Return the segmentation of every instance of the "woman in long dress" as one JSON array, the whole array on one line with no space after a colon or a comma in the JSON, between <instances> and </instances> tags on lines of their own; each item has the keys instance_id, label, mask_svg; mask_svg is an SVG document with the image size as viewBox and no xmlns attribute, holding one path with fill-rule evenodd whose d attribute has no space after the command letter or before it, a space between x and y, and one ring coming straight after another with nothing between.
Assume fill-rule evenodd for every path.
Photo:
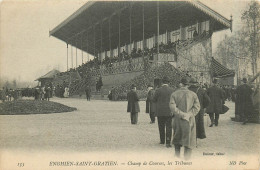
<instances>
[{"instance_id":1,"label":"woman in long dress","mask_svg":"<svg viewBox=\"0 0 260 170\"><path fill-rule=\"evenodd\" d=\"M67 87L65 87L64 96L66 98L70 97L69 96L69 88Z\"/></svg>"}]
</instances>

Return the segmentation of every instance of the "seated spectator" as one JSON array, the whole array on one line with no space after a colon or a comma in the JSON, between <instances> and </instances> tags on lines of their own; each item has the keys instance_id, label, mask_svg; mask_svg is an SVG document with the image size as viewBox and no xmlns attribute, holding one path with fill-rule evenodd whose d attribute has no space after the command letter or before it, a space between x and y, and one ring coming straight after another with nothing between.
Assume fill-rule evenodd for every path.
<instances>
[{"instance_id":1,"label":"seated spectator","mask_svg":"<svg viewBox=\"0 0 260 170\"><path fill-rule=\"evenodd\" d=\"M193 34L193 38L196 38L198 35L197 31L195 30Z\"/></svg>"}]
</instances>

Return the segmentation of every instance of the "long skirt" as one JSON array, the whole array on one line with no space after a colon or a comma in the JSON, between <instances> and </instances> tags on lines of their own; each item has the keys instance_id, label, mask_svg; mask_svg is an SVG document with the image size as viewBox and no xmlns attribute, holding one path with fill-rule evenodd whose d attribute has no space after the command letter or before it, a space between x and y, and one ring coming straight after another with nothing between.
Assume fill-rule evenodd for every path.
<instances>
[{"instance_id":1,"label":"long skirt","mask_svg":"<svg viewBox=\"0 0 260 170\"><path fill-rule=\"evenodd\" d=\"M197 115L195 116L196 124L196 137L200 139L202 139L206 138L205 130L204 125L204 109L201 109Z\"/></svg>"}]
</instances>

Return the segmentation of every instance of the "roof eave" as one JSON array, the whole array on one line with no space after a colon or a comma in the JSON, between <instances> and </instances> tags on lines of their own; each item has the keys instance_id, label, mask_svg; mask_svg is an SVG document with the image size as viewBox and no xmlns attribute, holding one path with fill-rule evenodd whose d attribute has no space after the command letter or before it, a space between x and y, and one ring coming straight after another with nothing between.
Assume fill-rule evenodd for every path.
<instances>
[{"instance_id":1,"label":"roof eave","mask_svg":"<svg viewBox=\"0 0 260 170\"><path fill-rule=\"evenodd\" d=\"M71 15L66 19L63 21L58 25L56 27L49 31L49 36L54 36L52 35L56 33L54 32L56 32L61 28L67 24L78 16L84 11L90 7L97 2L95 1L90 1L86 3Z\"/></svg>"},{"instance_id":2,"label":"roof eave","mask_svg":"<svg viewBox=\"0 0 260 170\"><path fill-rule=\"evenodd\" d=\"M230 28L232 32L232 20L233 19L229 20L214 10L205 5L199 1L187 1L189 2L195 7L199 9L210 16L217 20L217 21L221 23L228 28Z\"/></svg>"}]
</instances>

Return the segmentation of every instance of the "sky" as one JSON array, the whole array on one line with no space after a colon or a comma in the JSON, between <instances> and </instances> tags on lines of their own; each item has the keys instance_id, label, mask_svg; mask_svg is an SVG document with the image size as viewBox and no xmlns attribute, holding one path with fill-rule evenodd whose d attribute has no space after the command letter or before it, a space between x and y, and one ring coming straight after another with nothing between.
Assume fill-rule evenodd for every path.
<instances>
[{"instance_id":1,"label":"sky","mask_svg":"<svg viewBox=\"0 0 260 170\"><path fill-rule=\"evenodd\" d=\"M0 2L0 79L7 79L11 80L15 79L19 81L32 81L45 74L49 71L55 68L61 71L66 71L66 60L67 52L65 43L54 37L49 37L49 31L59 24L68 17L85 3L88 2L81 0L4 0ZM249 1L227 0L202 0L200 1L222 15L229 19L231 14L233 17L233 30L236 31L243 25L240 19L242 11L243 11ZM224 39L225 34L232 35L231 30L225 30L213 34L213 53L216 48L218 42ZM84 52L84 61L87 61L87 54Z\"/></svg>"}]
</instances>

